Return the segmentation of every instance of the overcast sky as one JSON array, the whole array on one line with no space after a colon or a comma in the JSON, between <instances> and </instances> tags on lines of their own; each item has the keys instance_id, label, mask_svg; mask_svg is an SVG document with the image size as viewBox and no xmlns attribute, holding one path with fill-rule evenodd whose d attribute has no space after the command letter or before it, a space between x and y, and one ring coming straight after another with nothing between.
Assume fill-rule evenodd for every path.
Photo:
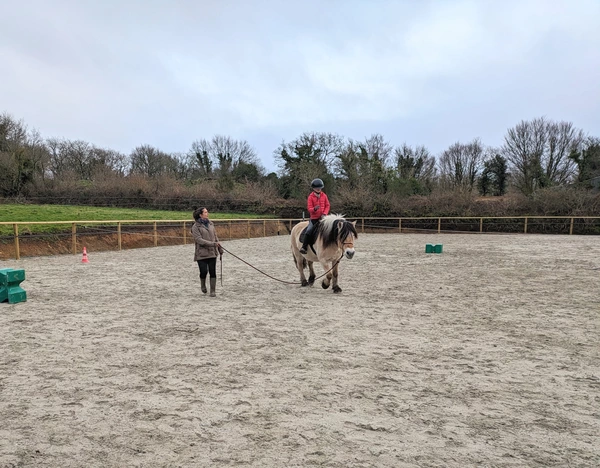
<instances>
[{"instance_id":1,"label":"overcast sky","mask_svg":"<svg viewBox=\"0 0 600 468\"><path fill-rule=\"evenodd\" d=\"M0 109L41 132L42 136L85 140L96 145L129 153L136 145L151 144L166 152L186 152L195 140L219 134L247 140L257 151L266 170L276 170L273 152L283 140L289 141L306 131L333 132L358 141L379 132L393 144L424 144L436 155L453 143L480 137L485 145L500 145L506 130L521 121L543 116L555 120L568 120L591 135L600 136L600 0L314 0L178 0L2 0L0 36Z\"/></svg>"}]
</instances>

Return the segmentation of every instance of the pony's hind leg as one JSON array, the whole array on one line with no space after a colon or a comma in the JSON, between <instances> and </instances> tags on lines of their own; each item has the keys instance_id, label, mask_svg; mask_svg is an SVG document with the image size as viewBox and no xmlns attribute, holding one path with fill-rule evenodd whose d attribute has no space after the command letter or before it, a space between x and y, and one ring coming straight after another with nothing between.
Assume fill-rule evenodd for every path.
<instances>
[{"instance_id":1,"label":"pony's hind leg","mask_svg":"<svg viewBox=\"0 0 600 468\"><path fill-rule=\"evenodd\" d=\"M314 262L310 261L308 261L309 272L310 272L308 280L308 284L311 286L314 284L315 278L316 277L313 265Z\"/></svg>"}]
</instances>

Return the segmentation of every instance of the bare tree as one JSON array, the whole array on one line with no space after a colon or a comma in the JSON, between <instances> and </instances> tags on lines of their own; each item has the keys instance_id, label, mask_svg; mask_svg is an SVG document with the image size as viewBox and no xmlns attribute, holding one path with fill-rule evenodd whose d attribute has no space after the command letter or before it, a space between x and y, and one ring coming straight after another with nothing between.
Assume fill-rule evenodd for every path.
<instances>
[{"instance_id":1,"label":"bare tree","mask_svg":"<svg viewBox=\"0 0 600 468\"><path fill-rule=\"evenodd\" d=\"M572 152L577 150L581 145L585 137L583 131L575 128L571 122L560 121L562 122L548 122L546 131L547 137L547 147L544 162L545 177L553 184L563 184L572 180L576 172L576 164L569 157Z\"/></svg>"},{"instance_id":2,"label":"bare tree","mask_svg":"<svg viewBox=\"0 0 600 468\"><path fill-rule=\"evenodd\" d=\"M92 176L92 153L93 147L90 143L80 140L66 140L66 156L69 168L73 171L78 179L85 180L91 180Z\"/></svg>"},{"instance_id":3,"label":"bare tree","mask_svg":"<svg viewBox=\"0 0 600 468\"><path fill-rule=\"evenodd\" d=\"M97 175L108 175L125 176L128 163L127 156L115 150L93 147L90 151L90 175L93 179Z\"/></svg>"},{"instance_id":4,"label":"bare tree","mask_svg":"<svg viewBox=\"0 0 600 468\"><path fill-rule=\"evenodd\" d=\"M43 146L40 142L39 135L36 131L30 132L22 121L18 121L8 114L0 114L0 193L10 196L21 194L27 185L33 183L35 178L41 171L43 156Z\"/></svg>"},{"instance_id":5,"label":"bare tree","mask_svg":"<svg viewBox=\"0 0 600 468\"><path fill-rule=\"evenodd\" d=\"M522 121L517 125L507 131L502 149L502 154L511 164L515 178L515 184L524 194L530 194L539 188L552 185L563 184L573 179L576 171L576 163L569 157L581 144L584 138L583 132L575 128L571 122L553 122L542 117L529 121Z\"/></svg>"},{"instance_id":6,"label":"bare tree","mask_svg":"<svg viewBox=\"0 0 600 468\"><path fill-rule=\"evenodd\" d=\"M483 147L479 139L474 139L472 142L465 144L458 142L454 144L442 153L439 159L440 172L442 176L442 180L450 186L464 190L472 191L474 186L483 161Z\"/></svg>"},{"instance_id":7,"label":"bare tree","mask_svg":"<svg viewBox=\"0 0 600 468\"><path fill-rule=\"evenodd\" d=\"M235 140L228 136L216 135L210 141L205 139L198 140L192 143L192 147L188 152L188 161L192 173L198 176L207 176L213 173L221 177L231 175L239 166L254 166L258 173L265 172L260 164L256 152L246 140Z\"/></svg>"},{"instance_id":8,"label":"bare tree","mask_svg":"<svg viewBox=\"0 0 600 468\"><path fill-rule=\"evenodd\" d=\"M49 161L49 154L44 139L36 129L29 132L26 147L28 152L37 172L43 181L44 181Z\"/></svg>"},{"instance_id":9,"label":"bare tree","mask_svg":"<svg viewBox=\"0 0 600 468\"><path fill-rule=\"evenodd\" d=\"M386 168L389 164L389 161L393 151L393 146L380 134L373 134L362 143L357 144L366 154L369 159L379 161L382 167Z\"/></svg>"},{"instance_id":10,"label":"bare tree","mask_svg":"<svg viewBox=\"0 0 600 468\"><path fill-rule=\"evenodd\" d=\"M79 179L91 180L91 153L93 149L92 145L86 142L79 140L72 140L51 138L46 141L46 147L49 153L49 170L54 178L60 178L70 174Z\"/></svg>"},{"instance_id":11,"label":"bare tree","mask_svg":"<svg viewBox=\"0 0 600 468\"><path fill-rule=\"evenodd\" d=\"M191 178L207 177L211 175L213 171L213 156L210 142L208 140L202 139L193 142L188 154L188 162L190 169Z\"/></svg>"},{"instance_id":12,"label":"bare tree","mask_svg":"<svg viewBox=\"0 0 600 468\"><path fill-rule=\"evenodd\" d=\"M346 144L344 150L338 153L335 161L334 168L339 178L344 181L348 188L355 188L360 184L367 186L372 192L384 193L387 191L391 177L391 172L389 166L389 161L393 151L392 145L384 139L382 135L374 133L371 137L367 138L363 142L359 142L351 140Z\"/></svg>"},{"instance_id":13,"label":"bare tree","mask_svg":"<svg viewBox=\"0 0 600 468\"><path fill-rule=\"evenodd\" d=\"M46 140L46 146L49 156L48 170L52 178L58 178L67 172L69 167L68 165L67 154L64 148L65 146L64 140L56 138L50 138Z\"/></svg>"},{"instance_id":14,"label":"bare tree","mask_svg":"<svg viewBox=\"0 0 600 468\"><path fill-rule=\"evenodd\" d=\"M287 144L284 140L274 153L274 157L279 166L282 184L280 191L284 197L304 197L312 179L319 177L324 180L327 189L332 188L334 180L332 171L335 160L344 150L344 139L340 136L330 133L311 133L307 132Z\"/></svg>"},{"instance_id":15,"label":"bare tree","mask_svg":"<svg viewBox=\"0 0 600 468\"><path fill-rule=\"evenodd\" d=\"M96 175L114 174L124 176L127 166L127 157L123 154L113 150L100 148L81 140L74 140L51 138L45 141L45 149L48 160L47 168L54 179L59 179L69 175L80 180L93 180Z\"/></svg>"},{"instance_id":16,"label":"bare tree","mask_svg":"<svg viewBox=\"0 0 600 468\"><path fill-rule=\"evenodd\" d=\"M337 156L334 166L335 174L340 180L344 181L346 186L351 189L355 189L360 183L362 170L361 172L360 150L357 143L350 139L345 147Z\"/></svg>"},{"instance_id":17,"label":"bare tree","mask_svg":"<svg viewBox=\"0 0 600 468\"><path fill-rule=\"evenodd\" d=\"M130 173L144 175L153 178L169 174L173 175L177 174L178 166L178 161L170 155L155 148L150 145L142 145L135 148L130 155Z\"/></svg>"},{"instance_id":18,"label":"bare tree","mask_svg":"<svg viewBox=\"0 0 600 468\"><path fill-rule=\"evenodd\" d=\"M344 138L334 133L312 132L305 132L294 140L288 143L283 142L274 153L275 158L280 167L283 176L290 170L289 166L290 162L303 163L309 163L324 168L329 168L333 166L335 159L344 149ZM284 151L286 155L282 154Z\"/></svg>"},{"instance_id":19,"label":"bare tree","mask_svg":"<svg viewBox=\"0 0 600 468\"><path fill-rule=\"evenodd\" d=\"M419 145L414 148L404 143L394 151L395 165L399 179L409 179L413 178L423 182L431 182L434 178L436 174L436 161L434 157L425 146Z\"/></svg>"}]
</instances>

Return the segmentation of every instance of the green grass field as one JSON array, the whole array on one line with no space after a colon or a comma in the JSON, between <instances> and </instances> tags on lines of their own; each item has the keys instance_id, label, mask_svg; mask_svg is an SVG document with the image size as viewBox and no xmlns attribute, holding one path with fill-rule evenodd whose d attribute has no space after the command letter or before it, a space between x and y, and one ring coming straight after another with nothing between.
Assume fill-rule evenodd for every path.
<instances>
[{"instance_id":1,"label":"green grass field","mask_svg":"<svg viewBox=\"0 0 600 468\"><path fill-rule=\"evenodd\" d=\"M0 222L16 223L33 222L50 222L65 221L69 222L86 221L96 221L109 220L113 221L138 220L187 220L192 221L192 211L175 211L140 209L81 206L60 205L0 204ZM70 223L54 225L37 224L19 226L20 232L49 233L61 232L70 229ZM269 218L271 216L234 213L210 213L210 219L246 219ZM11 235L13 231L13 225L0 225L0 235Z\"/></svg>"}]
</instances>

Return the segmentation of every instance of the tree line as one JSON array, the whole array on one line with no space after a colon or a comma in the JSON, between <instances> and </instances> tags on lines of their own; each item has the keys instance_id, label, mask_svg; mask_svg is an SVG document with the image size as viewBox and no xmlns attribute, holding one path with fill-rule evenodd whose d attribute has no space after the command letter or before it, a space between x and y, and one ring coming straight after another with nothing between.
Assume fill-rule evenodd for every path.
<instances>
[{"instance_id":1,"label":"tree line","mask_svg":"<svg viewBox=\"0 0 600 468\"><path fill-rule=\"evenodd\" d=\"M305 201L310 181L318 176L324 180L328 194L349 212L365 209L365 200L373 200L367 209L372 214L384 215L411 197L439 197L444 194L458 194L481 197L498 197L510 192L531 198L551 189L589 190L600 187L600 139L589 135L569 122L551 120L543 117L521 122L506 131L501 147L488 147L478 138L465 142L455 142L439 154L433 155L425 145L391 145L383 135L375 134L360 141L325 132L306 132L291 141L284 141L272 152L279 171L267 173L260 163L257 152L249 142L220 135L192 142L187 152L169 153L143 143L127 154L84 141L52 137L46 138L9 114L0 114L0 196L7 198L62 198L94 204L100 198L140 200L159 195L163 199L173 198L230 200L232 206L252 199L254 209L259 200Z\"/></svg>"}]
</instances>

